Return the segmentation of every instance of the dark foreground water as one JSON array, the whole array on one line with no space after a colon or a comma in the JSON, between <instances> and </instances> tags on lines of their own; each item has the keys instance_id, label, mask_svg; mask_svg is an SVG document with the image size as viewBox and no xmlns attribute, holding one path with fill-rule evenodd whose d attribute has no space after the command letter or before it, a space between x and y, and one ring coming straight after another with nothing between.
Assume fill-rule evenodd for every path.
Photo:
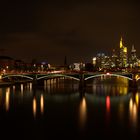
<instances>
[{"instance_id":1,"label":"dark foreground water","mask_svg":"<svg viewBox=\"0 0 140 140\"><path fill-rule=\"evenodd\" d=\"M134 139L138 139L140 135L140 108L139 101L140 95L139 91L129 91L128 85L128 81L124 79L111 79L106 80L102 79L97 79L88 81L87 86L85 92L79 92L79 88L78 82L71 80L64 79L54 80L49 80L44 82L44 86L33 87L31 83L18 85L10 87L6 87L0 88L0 139L40 139L96 139L102 138L107 139L125 139L129 138Z\"/></svg>"}]
</instances>

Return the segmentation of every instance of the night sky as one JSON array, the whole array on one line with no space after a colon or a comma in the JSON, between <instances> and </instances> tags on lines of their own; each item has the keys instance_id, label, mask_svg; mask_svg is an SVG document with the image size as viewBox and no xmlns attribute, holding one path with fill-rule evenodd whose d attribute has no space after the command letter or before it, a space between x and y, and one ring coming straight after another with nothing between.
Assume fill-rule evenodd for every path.
<instances>
[{"instance_id":1,"label":"night sky","mask_svg":"<svg viewBox=\"0 0 140 140\"><path fill-rule=\"evenodd\" d=\"M100 52L104 52L108 55L111 55L113 49L119 50L119 42L122 35L124 41L124 45L128 47L128 51L130 52L131 46L134 44L137 51L137 55L140 56L140 2L133 0L115 0L102 0L104 1L96 0L46 0L43 2L40 0L5 0L2 2L0 2L0 55L4 55L9 56L15 59L20 59L26 62L30 62L34 59L41 61L46 61L52 64L63 64L65 56L67 56L67 61L69 64L73 62L90 62L95 55Z\"/></svg>"}]
</instances>

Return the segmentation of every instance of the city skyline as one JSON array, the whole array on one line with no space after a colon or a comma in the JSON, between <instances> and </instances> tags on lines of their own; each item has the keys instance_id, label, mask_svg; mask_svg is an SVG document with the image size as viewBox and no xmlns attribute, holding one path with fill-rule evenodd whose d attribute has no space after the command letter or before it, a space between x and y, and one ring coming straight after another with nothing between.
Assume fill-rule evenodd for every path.
<instances>
[{"instance_id":1,"label":"city skyline","mask_svg":"<svg viewBox=\"0 0 140 140\"><path fill-rule=\"evenodd\" d=\"M122 35L124 43L130 53L133 43L137 51L138 57L140 52L139 45L140 47L140 41L139 37L140 31L139 27L140 23L140 4L135 1L113 1L108 0L105 2L97 1L93 1L95 2L89 0L85 1L62 1L64 0L49 2L51 1L41 2L33 1L29 1L25 0L23 3L18 1L11 1L2 2L0 12L1 21L0 24L0 55L4 55L9 56L16 59L20 59L30 63L34 59L41 60L45 60L49 63L58 64L64 64L65 55L67 57L67 61L69 64L73 62L81 61L86 62L91 62L93 56L94 56L99 52L103 52L108 55L111 55L113 49L119 50L119 42Z\"/></svg>"}]
</instances>

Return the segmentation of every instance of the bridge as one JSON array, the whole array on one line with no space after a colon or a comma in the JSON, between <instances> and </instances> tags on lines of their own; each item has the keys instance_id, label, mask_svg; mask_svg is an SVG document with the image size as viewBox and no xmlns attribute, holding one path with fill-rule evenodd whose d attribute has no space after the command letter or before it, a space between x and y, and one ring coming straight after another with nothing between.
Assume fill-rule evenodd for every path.
<instances>
[{"instance_id":1,"label":"bridge","mask_svg":"<svg viewBox=\"0 0 140 140\"><path fill-rule=\"evenodd\" d=\"M64 77L77 80L78 81L86 81L93 78L102 77L112 77L112 76L125 78L132 81L134 80L137 81L140 79L140 73L136 73L120 72L110 72L112 73L106 72L108 73L100 72L88 72L78 71L80 72L67 71L63 72L59 71L57 73L57 71L55 72L50 72L34 73L8 73L2 74L0 75L0 79L4 79L8 78L6 79L19 78L17 77L32 80L50 79L51 79L59 77Z\"/></svg>"},{"instance_id":2,"label":"bridge","mask_svg":"<svg viewBox=\"0 0 140 140\"><path fill-rule=\"evenodd\" d=\"M19 82L23 80L23 81L29 79L27 80L31 81L36 84L38 80L45 79L45 80L59 78L63 77L73 79L78 81L79 83L79 88L82 89L86 87L86 82L87 80L99 77L103 77L107 78L112 77L119 77L124 78L129 80L130 82L129 86L136 89L137 87L137 82L140 78L140 73L136 72L135 73L129 72L110 72L112 73L106 72L89 72L81 71L77 72L69 71L56 71L54 72L49 72L31 73L9 73L1 74L0 76L0 80L4 79L8 79L10 81L15 82Z\"/></svg>"},{"instance_id":3,"label":"bridge","mask_svg":"<svg viewBox=\"0 0 140 140\"><path fill-rule=\"evenodd\" d=\"M0 76L0 79L12 78L16 78L18 77L31 80L36 80L47 79L51 79L59 77L64 77L77 80L78 81L82 81L80 80L86 81L90 79L96 78L99 77L120 77L125 78L129 80L134 80L134 78L137 82L140 78L140 74L136 73L138 74L131 73L117 72L108 73L110 72L105 73L101 72L75 72L77 73L73 72L69 71L70 72L62 72L50 73L52 72L48 73L49 72L43 73L6 73Z\"/></svg>"},{"instance_id":4,"label":"bridge","mask_svg":"<svg viewBox=\"0 0 140 140\"><path fill-rule=\"evenodd\" d=\"M137 79L136 80L137 82L140 78L140 73L134 74L135 73L114 72L111 73L107 72L108 73L100 72L73 72L69 71L70 72L49 72L43 73L45 72L41 73L8 73L2 74L0 75L0 79L4 79L12 77L17 77L26 78L31 80L36 79L36 80L45 79L49 79L53 78L62 77L71 78L76 80L79 81L81 80L81 75L84 81L85 79L85 81L89 79L98 77L107 76L112 76L125 78L129 80Z\"/></svg>"}]
</instances>

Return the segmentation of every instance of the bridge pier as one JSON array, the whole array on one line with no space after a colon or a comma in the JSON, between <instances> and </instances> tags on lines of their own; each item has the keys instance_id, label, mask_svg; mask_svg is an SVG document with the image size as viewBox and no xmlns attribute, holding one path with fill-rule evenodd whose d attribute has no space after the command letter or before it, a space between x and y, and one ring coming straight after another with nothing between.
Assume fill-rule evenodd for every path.
<instances>
[{"instance_id":1,"label":"bridge pier","mask_svg":"<svg viewBox=\"0 0 140 140\"><path fill-rule=\"evenodd\" d=\"M84 79L84 74L82 72L80 75L79 87L80 93L84 93L85 91L86 85L86 81Z\"/></svg>"},{"instance_id":2,"label":"bridge pier","mask_svg":"<svg viewBox=\"0 0 140 140\"><path fill-rule=\"evenodd\" d=\"M37 76L35 74L35 78L34 76L32 83L33 88L35 88L37 85Z\"/></svg>"},{"instance_id":3,"label":"bridge pier","mask_svg":"<svg viewBox=\"0 0 140 140\"><path fill-rule=\"evenodd\" d=\"M82 89L86 87L86 82L83 80L79 82L79 89Z\"/></svg>"},{"instance_id":4,"label":"bridge pier","mask_svg":"<svg viewBox=\"0 0 140 140\"><path fill-rule=\"evenodd\" d=\"M134 78L133 80L129 82L129 86L131 90L137 90L138 87L136 79Z\"/></svg>"}]
</instances>

